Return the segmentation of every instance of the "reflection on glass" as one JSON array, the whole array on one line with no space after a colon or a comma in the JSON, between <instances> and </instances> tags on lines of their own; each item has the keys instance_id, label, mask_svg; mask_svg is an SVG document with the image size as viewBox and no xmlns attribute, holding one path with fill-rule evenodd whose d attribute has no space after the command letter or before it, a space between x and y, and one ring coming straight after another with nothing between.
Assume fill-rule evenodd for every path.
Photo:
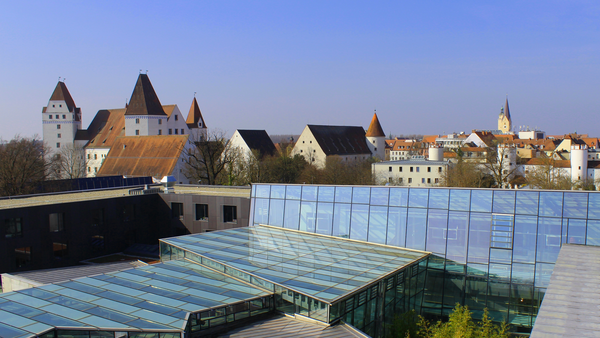
<instances>
[{"instance_id":1,"label":"reflection on glass","mask_svg":"<svg viewBox=\"0 0 600 338\"><path fill-rule=\"evenodd\" d=\"M448 211L444 210L430 210L428 217L427 233L426 250L429 251L440 254L445 255L446 251L446 239L448 223Z\"/></svg>"},{"instance_id":2,"label":"reflection on glass","mask_svg":"<svg viewBox=\"0 0 600 338\"><path fill-rule=\"evenodd\" d=\"M405 247L406 226L407 210L406 208L393 207L389 207L387 235L387 244L390 245L402 247Z\"/></svg>"},{"instance_id":3,"label":"reflection on glass","mask_svg":"<svg viewBox=\"0 0 600 338\"><path fill-rule=\"evenodd\" d=\"M516 214L534 215L538 215L538 206L539 192L517 191L516 208Z\"/></svg>"},{"instance_id":4,"label":"reflection on glass","mask_svg":"<svg viewBox=\"0 0 600 338\"><path fill-rule=\"evenodd\" d=\"M335 202L340 203L338 202L346 203L350 203L352 200L352 187L336 187L335 190Z\"/></svg>"},{"instance_id":5,"label":"reflection on glass","mask_svg":"<svg viewBox=\"0 0 600 338\"><path fill-rule=\"evenodd\" d=\"M554 267L554 264L542 263L537 263L536 265L535 278L535 286L538 287L548 287L550 280L551 275Z\"/></svg>"},{"instance_id":6,"label":"reflection on glass","mask_svg":"<svg viewBox=\"0 0 600 338\"><path fill-rule=\"evenodd\" d=\"M255 200L255 204L254 223L263 224L269 224L268 219L269 203L269 199L256 198Z\"/></svg>"},{"instance_id":7,"label":"reflection on glass","mask_svg":"<svg viewBox=\"0 0 600 338\"><path fill-rule=\"evenodd\" d=\"M586 232L586 219L568 219L568 230L567 234L568 238L568 244L585 244Z\"/></svg>"},{"instance_id":8,"label":"reflection on glass","mask_svg":"<svg viewBox=\"0 0 600 338\"><path fill-rule=\"evenodd\" d=\"M299 200L301 197L301 186L288 185L287 187L286 185L286 199L290 199Z\"/></svg>"},{"instance_id":9,"label":"reflection on glass","mask_svg":"<svg viewBox=\"0 0 600 338\"><path fill-rule=\"evenodd\" d=\"M428 195L429 189L410 188L412 189L409 189L409 206L412 207L426 208L428 203Z\"/></svg>"},{"instance_id":10,"label":"reflection on glass","mask_svg":"<svg viewBox=\"0 0 600 338\"><path fill-rule=\"evenodd\" d=\"M430 189L429 192L429 208L444 209L448 209L449 205L448 206L449 196L449 190L447 189Z\"/></svg>"},{"instance_id":11,"label":"reflection on glass","mask_svg":"<svg viewBox=\"0 0 600 338\"><path fill-rule=\"evenodd\" d=\"M332 235L338 237L349 238L349 231L351 211L351 204L345 204L337 203L334 207L333 231ZM338 190L336 189L336 195Z\"/></svg>"},{"instance_id":12,"label":"reflection on glass","mask_svg":"<svg viewBox=\"0 0 600 338\"><path fill-rule=\"evenodd\" d=\"M589 245L600 246L600 221L598 220L588 220L587 223L587 232L586 236L587 238L586 242L588 246Z\"/></svg>"},{"instance_id":13,"label":"reflection on glass","mask_svg":"<svg viewBox=\"0 0 600 338\"><path fill-rule=\"evenodd\" d=\"M304 200L301 204L300 221L299 231L315 232L316 212L316 202L304 202Z\"/></svg>"},{"instance_id":14,"label":"reflection on glass","mask_svg":"<svg viewBox=\"0 0 600 338\"><path fill-rule=\"evenodd\" d=\"M321 202L333 202L334 200L335 187L331 186L319 186L318 189L318 201Z\"/></svg>"},{"instance_id":15,"label":"reflection on glass","mask_svg":"<svg viewBox=\"0 0 600 338\"><path fill-rule=\"evenodd\" d=\"M408 211L407 229L406 240L406 247L409 248L419 250L425 250L426 221L427 217L427 209L409 208Z\"/></svg>"},{"instance_id":16,"label":"reflection on glass","mask_svg":"<svg viewBox=\"0 0 600 338\"><path fill-rule=\"evenodd\" d=\"M327 203L319 202L317 206L317 214L316 233L326 235L331 235L332 231L333 213L333 203Z\"/></svg>"},{"instance_id":17,"label":"reflection on glass","mask_svg":"<svg viewBox=\"0 0 600 338\"><path fill-rule=\"evenodd\" d=\"M369 204L370 194L370 188L366 187L353 187L352 202L353 203Z\"/></svg>"},{"instance_id":18,"label":"reflection on glass","mask_svg":"<svg viewBox=\"0 0 600 338\"><path fill-rule=\"evenodd\" d=\"M534 264L530 264L512 263L512 279L513 283L526 284L533 284L534 280L534 276L535 266Z\"/></svg>"},{"instance_id":19,"label":"reflection on glass","mask_svg":"<svg viewBox=\"0 0 600 338\"><path fill-rule=\"evenodd\" d=\"M551 192L543 191L540 193L539 216L562 217L562 208L563 192Z\"/></svg>"},{"instance_id":20,"label":"reflection on glass","mask_svg":"<svg viewBox=\"0 0 600 338\"><path fill-rule=\"evenodd\" d=\"M388 205L389 189L390 188L383 188L375 187L371 189L370 205L377 205L386 206Z\"/></svg>"},{"instance_id":21,"label":"reflection on glass","mask_svg":"<svg viewBox=\"0 0 600 338\"><path fill-rule=\"evenodd\" d=\"M450 192L450 210L469 211L470 201L470 195L471 191L469 190L452 189Z\"/></svg>"},{"instance_id":22,"label":"reflection on glass","mask_svg":"<svg viewBox=\"0 0 600 338\"><path fill-rule=\"evenodd\" d=\"M281 199L285 198L285 188L287 188L283 185L272 185L271 188L271 198L276 198Z\"/></svg>"},{"instance_id":23,"label":"reflection on glass","mask_svg":"<svg viewBox=\"0 0 600 338\"><path fill-rule=\"evenodd\" d=\"M285 200L285 208L284 227L290 229L298 230L299 222L300 202L295 200Z\"/></svg>"},{"instance_id":24,"label":"reflection on glass","mask_svg":"<svg viewBox=\"0 0 600 338\"><path fill-rule=\"evenodd\" d=\"M302 200L305 201L317 201L317 186L312 186L304 185L306 186L302 186Z\"/></svg>"},{"instance_id":25,"label":"reflection on glass","mask_svg":"<svg viewBox=\"0 0 600 338\"><path fill-rule=\"evenodd\" d=\"M473 190L471 193L471 211L480 212L490 212L492 203L492 190Z\"/></svg>"},{"instance_id":26,"label":"reflection on glass","mask_svg":"<svg viewBox=\"0 0 600 338\"><path fill-rule=\"evenodd\" d=\"M550 218L540 217L539 219L537 246L537 256L536 261L541 262L555 262L559 253L561 244L561 218Z\"/></svg>"},{"instance_id":27,"label":"reflection on glass","mask_svg":"<svg viewBox=\"0 0 600 338\"><path fill-rule=\"evenodd\" d=\"M468 262L487 263L488 261L490 242L491 214L479 213L472 213L470 216L470 224L468 250Z\"/></svg>"},{"instance_id":28,"label":"reflection on glass","mask_svg":"<svg viewBox=\"0 0 600 338\"><path fill-rule=\"evenodd\" d=\"M563 217L574 218L587 218L588 193L576 192L564 192L564 210Z\"/></svg>"},{"instance_id":29,"label":"reflection on glass","mask_svg":"<svg viewBox=\"0 0 600 338\"><path fill-rule=\"evenodd\" d=\"M366 241L367 237L368 216L369 212L369 205L361 205L355 204L352 206L351 221L351 225L350 238L358 240Z\"/></svg>"},{"instance_id":30,"label":"reflection on glass","mask_svg":"<svg viewBox=\"0 0 600 338\"><path fill-rule=\"evenodd\" d=\"M285 201L283 200L272 199L270 200L269 219L269 223L267 224L274 226L283 226L283 222L284 208Z\"/></svg>"},{"instance_id":31,"label":"reflection on glass","mask_svg":"<svg viewBox=\"0 0 600 338\"><path fill-rule=\"evenodd\" d=\"M588 197L588 205L589 203L588 211L588 215L587 217L591 219L600 219L600 194L596 193L587 193Z\"/></svg>"},{"instance_id":32,"label":"reflection on glass","mask_svg":"<svg viewBox=\"0 0 600 338\"><path fill-rule=\"evenodd\" d=\"M270 185L257 185L256 188L255 196L261 198L269 198L270 194Z\"/></svg>"},{"instance_id":33,"label":"reflection on glass","mask_svg":"<svg viewBox=\"0 0 600 338\"><path fill-rule=\"evenodd\" d=\"M387 216L387 207L379 206L371 206L369 212L369 222L368 241L374 243L385 244L386 236Z\"/></svg>"},{"instance_id":34,"label":"reflection on glass","mask_svg":"<svg viewBox=\"0 0 600 338\"><path fill-rule=\"evenodd\" d=\"M532 216L516 215L514 225L513 250L513 259L515 262L530 263L534 263L536 251L532 249L536 247L537 221L537 216Z\"/></svg>"},{"instance_id":35,"label":"reflection on glass","mask_svg":"<svg viewBox=\"0 0 600 338\"><path fill-rule=\"evenodd\" d=\"M469 221L468 213L464 212L450 211L448 217L447 248L446 258L459 263L466 263L467 249L467 232Z\"/></svg>"},{"instance_id":36,"label":"reflection on glass","mask_svg":"<svg viewBox=\"0 0 600 338\"><path fill-rule=\"evenodd\" d=\"M391 188L390 191L390 206L401 206L406 207L408 204L408 188Z\"/></svg>"},{"instance_id":37,"label":"reflection on glass","mask_svg":"<svg viewBox=\"0 0 600 338\"><path fill-rule=\"evenodd\" d=\"M515 205L516 193L515 191L495 190L493 193L493 212L498 213L513 214L515 211Z\"/></svg>"}]
</instances>

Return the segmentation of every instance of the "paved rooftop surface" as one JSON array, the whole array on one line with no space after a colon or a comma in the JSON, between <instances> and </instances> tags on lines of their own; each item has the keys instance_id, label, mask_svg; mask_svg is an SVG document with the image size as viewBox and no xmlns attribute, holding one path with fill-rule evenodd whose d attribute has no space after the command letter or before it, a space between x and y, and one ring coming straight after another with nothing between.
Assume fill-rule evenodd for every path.
<instances>
[{"instance_id":1,"label":"paved rooftop surface","mask_svg":"<svg viewBox=\"0 0 600 338\"><path fill-rule=\"evenodd\" d=\"M112 198L129 196L129 191L138 187L128 187L128 188L96 190L67 193L40 194L36 195L20 196L0 200L0 209L11 208L35 206L53 204L75 202L85 200L91 200ZM175 186L175 193L180 194L218 195L222 196L241 197L245 197L249 198L251 191L249 187L236 187L183 185L181 186Z\"/></svg>"},{"instance_id":2,"label":"paved rooftop surface","mask_svg":"<svg viewBox=\"0 0 600 338\"><path fill-rule=\"evenodd\" d=\"M363 338L368 336L348 325L344 324L329 326L317 323L301 320L286 316L276 316L276 317L258 321L238 329L232 331L218 337L223 338L264 338L271 337L276 338L291 337L295 338L304 337L333 338L359 337Z\"/></svg>"},{"instance_id":3,"label":"paved rooftop surface","mask_svg":"<svg viewBox=\"0 0 600 338\"><path fill-rule=\"evenodd\" d=\"M532 338L551 337L600 337L600 247L564 244L561 249L551 277L550 283L544 298L531 335Z\"/></svg>"}]
</instances>

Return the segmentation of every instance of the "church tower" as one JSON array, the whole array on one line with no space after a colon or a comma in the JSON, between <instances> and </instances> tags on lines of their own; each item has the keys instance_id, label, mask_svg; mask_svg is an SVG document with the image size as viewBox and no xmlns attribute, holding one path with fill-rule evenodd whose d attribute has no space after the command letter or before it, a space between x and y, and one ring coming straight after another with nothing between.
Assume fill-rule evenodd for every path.
<instances>
[{"instance_id":1,"label":"church tower","mask_svg":"<svg viewBox=\"0 0 600 338\"><path fill-rule=\"evenodd\" d=\"M147 74L139 74L135 87L125 113L125 136L143 136L166 135L163 130L167 129L167 116L155 92Z\"/></svg>"},{"instance_id":2,"label":"church tower","mask_svg":"<svg viewBox=\"0 0 600 338\"><path fill-rule=\"evenodd\" d=\"M371 152L373 156L378 158L381 160L385 160L385 135L383 131L375 111L371 123L366 133L367 143Z\"/></svg>"},{"instance_id":3,"label":"church tower","mask_svg":"<svg viewBox=\"0 0 600 338\"><path fill-rule=\"evenodd\" d=\"M82 129L82 124L81 109L75 105L74 101L64 82L59 80L57 84L47 106L43 108L43 140L50 151L48 155L52 155L60 152L60 149L70 145L73 146L76 137L77 131Z\"/></svg>"},{"instance_id":4,"label":"church tower","mask_svg":"<svg viewBox=\"0 0 600 338\"><path fill-rule=\"evenodd\" d=\"M505 134L510 133L512 130L512 122L510 114L508 102L508 98L506 98L505 106L502 108L498 118L498 130L502 131Z\"/></svg>"}]
</instances>

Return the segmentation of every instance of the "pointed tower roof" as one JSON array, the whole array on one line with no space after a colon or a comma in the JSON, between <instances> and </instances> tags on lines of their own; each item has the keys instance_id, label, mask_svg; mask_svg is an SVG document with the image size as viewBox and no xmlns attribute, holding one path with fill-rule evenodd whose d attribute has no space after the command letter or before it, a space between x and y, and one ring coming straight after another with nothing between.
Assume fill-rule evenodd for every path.
<instances>
[{"instance_id":1,"label":"pointed tower roof","mask_svg":"<svg viewBox=\"0 0 600 338\"><path fill-rule=\"evenodd\" d=\"M196 98L194 96L186 121L186 123L190 129L197 128L206 128L206 126L197 102Z\"/></svg>"},{"instance_id":2,"label":"pointed tower roof","mask_svg":"<svg viewBox=\"0 0 600 338\"><path fill-rule=\"evenodd\" d=\"M509 110L508 98L506 98L506 100L504 108L504 113L507 119L510 120L511 120L511 118Z\"/></svg>"},{"instance_id":3,"label":"pointed tower roof","mask_svg":"<svg viewBox=\"0 0 600 338\"><path fill-rule=\"evenodd\" d=\"M366 137L385 137L385 133L383 131L379 121L376 113L374 113L372 120L368 129L366 133Z\"/></svg>"},{"instance_id":4,"label":"pointed tower roof","mask_svg":"<svg viewBox=\"0 0 600 338\"><path fill-rule=\"evenodd\" d=\"M125 115L166 115L160 102L155 92L147 74L139 74L139 76L127 108Z\"/></svg>"},{"instance_id":5,"label":"pointed tower roof","mask_svg":"<svg viewBox=\"0 0 600 338\"><path fill-rule=\"evenodd\" d=\"M64 82L60 81L59 81L50 99L50 101L65 101L69 110L69 111L73 111L75 107L75 104L73 99Z\"/></svg>"}]
</instances>

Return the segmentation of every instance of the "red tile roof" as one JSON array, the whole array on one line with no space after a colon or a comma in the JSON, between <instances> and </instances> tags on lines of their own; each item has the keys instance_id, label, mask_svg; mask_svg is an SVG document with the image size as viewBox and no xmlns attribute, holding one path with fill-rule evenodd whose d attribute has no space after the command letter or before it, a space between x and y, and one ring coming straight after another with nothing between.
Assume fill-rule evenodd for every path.
<instances>
[{"instance_id":1,"label":"red tile roof","mask_svg":"<svg viewBox=\"0 0 600 338\"><path fill-rule=\"evenodd\" d=\"M379 121L376 113L374 113L372 120L368 129L366 133L366 137L385 137L385 133L383 131Z\"/></svg>"}]
</instances>

